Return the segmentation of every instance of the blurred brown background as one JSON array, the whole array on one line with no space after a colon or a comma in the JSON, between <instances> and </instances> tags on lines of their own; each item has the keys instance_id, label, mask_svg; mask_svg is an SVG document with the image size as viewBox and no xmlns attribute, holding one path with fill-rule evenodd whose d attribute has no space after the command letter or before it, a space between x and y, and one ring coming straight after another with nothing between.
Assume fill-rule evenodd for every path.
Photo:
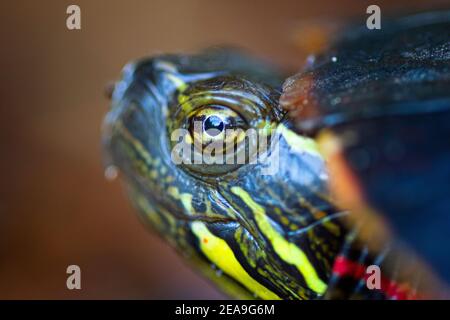
<instances>
[{"instance_id":1,"label":"blurred brown background","mask_svg":"<svg viewBox=\"0 0 450 320\"><path fill-rule=\"evenodd\" d=\"M160 239L144 229L129 204L118 180L111 183L104 180L100 146L100 124L109 104L103 94L105 85L117 77L122 66L129 60L156 53L194 51L213 44L232 44L244 47L284 67L302 66L304 56L292 42L293 32L301 24L312 20L331 21L353 17L365 22L368 1L223 1L106 1L8 1L0 3L0 20L1 48L0 54L1 78L0 140L1 144L0 223L0 299L80 298L89 299L114 298L162 299L171 298L223 298L221 294L187 267ZM446 1L376 1L384 13L404 10L411 11L442 6ZM66 27L66 8L70 3L81 6L82 30L69 32ZM66 290L66 267L75 263L82 268L82 290Z\"/></svg>"}]
</instances>

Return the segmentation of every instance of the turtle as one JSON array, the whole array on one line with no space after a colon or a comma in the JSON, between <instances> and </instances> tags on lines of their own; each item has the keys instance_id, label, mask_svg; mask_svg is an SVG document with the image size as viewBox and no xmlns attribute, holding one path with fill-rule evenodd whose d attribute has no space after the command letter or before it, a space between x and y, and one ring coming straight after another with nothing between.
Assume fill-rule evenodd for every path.
<instances>
[{"instance_id":1,"label":"turtle","mask_svg":"<svg viewBox=\"0 0 450 320\"><path fill-rule=\"evenodd\" d=\"M195 54L164 54L131 62L122 70L122 78L113 87L111 107L104 120L102 141L108 176L115 176L117 171L121 172L129 198L140 214L141 219L179 252L189 264L212 281L229 296L244 299L411 299L430 296L436 293L434 279L422 262L392 239L378 212L369 224L354 207L346 208L333 193L333 169L324 148L331 143L322 137L328 132L335 140L344 141L346 136L336 133L332 115L326 107L336 106L350 120L354 110L342 96L366 97L370 92L338 80L353 77L355 69L342 70L355 59L362 59L371 42L361 42L367 31L350 32L325 54L290 78L269 64L239 50L214 48ZM368 266L378 266L382 273L381 286L373 288L368 286ZM389 59L374 64L375 72L381 72L388 62L395 63ZM339 67L330 64L330 54L339 59ZM367 235L367 224L378 231ZM330 103L318 107L321 97ZM389 41L389 34L380 36L381 41ZM370 105L368 111L379 110L377 105ZM359 72L373 71L359 65ZM343 99L341 105L333 103L339 98ZM417 50L416 57L427 53ZM350 166L342 166L341 171L349 170ZM365 44L355 51L357 43ZM379 98L376 93L368 100ZM417 270L425 274L419 278ZM391 94L387 89L382 96Z\"/></svg>"}]
</instances>

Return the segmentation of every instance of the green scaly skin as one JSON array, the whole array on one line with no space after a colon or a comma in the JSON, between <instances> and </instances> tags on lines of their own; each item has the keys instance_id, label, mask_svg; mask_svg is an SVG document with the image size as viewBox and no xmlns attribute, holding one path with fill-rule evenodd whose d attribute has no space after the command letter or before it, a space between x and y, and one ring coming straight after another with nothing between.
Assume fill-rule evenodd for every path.
<instances>
[{"instance_id":1,"label":"green scaly skin","mask_svg":"<svg viewBox=\"0 0 450 320\"><path fill-rule=\"evenodd\" d=\"M294 133L292 125L278 105L282 77L263 64L238 53L218 50L191 56L166 55L131 63L125 67L121 81L116 84L112 99L112 107L106 118L103 133L107 165L115 165L122 173L132 201L141 213L141 217L194 266L232 297L243 298L282 299L317 299L325 297L332 277L331 272L336 257L343 248L347 232L341 221L347 213L334 208L328 195L325 162L316 147L315 141ZM175 164L170 154L179 141L171 141L171 136L175 129L190 129L192 119L202 112L226 118L241 129L265 128L264 133L270 141L268 150L262 152L256 163L220 165L196 164ZM195 139L189 130L183 141L193 146ZM272 174L264 174L277 160L278 164Z\"/></svg>"}]
</instances>

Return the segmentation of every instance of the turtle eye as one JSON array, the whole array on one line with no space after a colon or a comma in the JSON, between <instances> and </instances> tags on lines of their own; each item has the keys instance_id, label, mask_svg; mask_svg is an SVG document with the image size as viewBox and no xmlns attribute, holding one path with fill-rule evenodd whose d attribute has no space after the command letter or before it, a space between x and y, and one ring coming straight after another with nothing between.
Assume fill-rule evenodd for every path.
<instances>
[{"instance_id":1,"label":"turtle eye","mask_svg":"<svg viewBox=\"0 0 450 320\"><path fill-rule=\"evenodd\" d=\"M186 88L180 87L176 96L170 99L168 107L174 112L168 114L167 129L170 139L172 161L189 173L197 176L202 179L216 179L222 175L227 175L244 165L255 164L259 153L267 151L266 147L270 145L270 137L272 125L283 116L276 107L278 96L277 92L273 93L266 86L253 83L246 79L233 76L218 76L199 81L191 80Z\"/></svg>"},{"instance_id":2,"label":"turtle eye","mask_svg":"<svg viewBox=\"0 0 450 320\"><path fill-rule=\"evenodd\" d=\"M247 137L248 130L250 126L246 119L242 116L230 106L218 104L208 104L206 105L200 105L196 108L190 111L185 118L184 129L189 129L181 134L183 138L181 142L174 145L175 158L191 173L201 175L202 177L211 176L215 176L231 172L246 163L249 156L249 152L254 149L249 147L253 140Z\"/></svg>"},{"instance_id":3,"label":"turtle eye","mask_svg":"<svg viewBox=\"0 0 450 320\"><path fill-rule=\"evenodd\" d=\"M217 105L208 105L196 110L194 114L190 116L189 130L194 141L194 145L201 149L202 149L214 142L218 148L222 147L224 148L234 146L234 144L239 137L242 131L246 129L246 121L236 112L228 107Z\"/></svg>"},{"instance_id":4,"label":"turtle eye","mask_svg":"<svg viewBox=\"0 0 450 320\"><path fill-rule=\"evenodd\" d=\"M223 132L225 125L224 126L224 121L220 117L213 115L207 117L203 123L203 130L208 136L213 137L217 136L218 135Z\"/></svg>"}]
</instances>

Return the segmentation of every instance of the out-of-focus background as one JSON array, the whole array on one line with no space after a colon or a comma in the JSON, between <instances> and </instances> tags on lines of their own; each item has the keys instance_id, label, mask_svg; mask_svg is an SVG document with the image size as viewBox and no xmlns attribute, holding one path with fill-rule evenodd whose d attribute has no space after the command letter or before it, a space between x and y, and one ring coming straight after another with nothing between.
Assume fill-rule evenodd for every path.
<instances>
[{"instance_id":1,"label":"out-of-focus background","mask_svg":"<svg viewBox=\"0 0 450 320\"><path fill-rule=\"evenodd\" d=\"M211 45L226 44L241 46L285 68L299 68L304 61L305 49L302 44L302 32L316 32L307 25L326 22L333 25L351 17L363 23L367 17L366 7L374 1L291 0L287 1L147 1L143 0L49 1L6 0L0 3L1 67L0 143L0 299L90 299L129 298L140 299L201 298L212 299L225 297L211 285L183 264L173 251L156 236L144 229L127 200L119 181L108 182L104 179L101 155L100 136L101 121L108 108L108 101L103 94L105 85L118 77L121 68L128 60L163 52L192 52ZM381 7L382 15L405 11L411 12L444 6L447 1L398 1L375 1ZM82 290L69 291L66 287L66 267L71 264L80 265L82 272ZM70 31L66 28L66 7L75 3L81 7L82 30Z\"/></svg>"}]
</instances>

